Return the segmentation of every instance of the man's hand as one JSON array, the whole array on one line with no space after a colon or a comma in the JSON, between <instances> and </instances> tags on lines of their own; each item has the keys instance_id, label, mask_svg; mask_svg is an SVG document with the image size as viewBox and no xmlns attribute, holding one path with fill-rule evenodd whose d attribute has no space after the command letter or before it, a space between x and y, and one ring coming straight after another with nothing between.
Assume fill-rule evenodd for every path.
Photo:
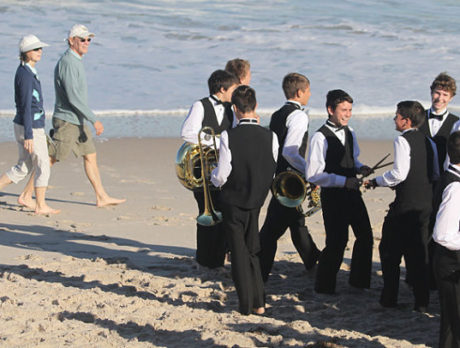
<instances>
[{"instance_id":1,"label":"man's hand","mask_svg":"<svg viewBox=\"0 0 460 348\"><path fill-rule=\"evenodd\" d=\"M98 136L102 134L104 130L103 124L99 121L96 121L93 125L96 131L96 135Z\"/></svg>"},{"instance_id":2,"label":"man's hand","mask_svg":"<svg viewBox=\"0 0 460 348\"><path fill-rule=\"evenodd\" d=\"M345 184L345 188L352 190L358 190L360 186L360 180L357 179L357 178L351 177L353 178L347 178Z\"/></svg>"},{"instance_id":3,"label":"man's hand","mask_svg":"<svg viewBox=\"0 0 460 348\"><path fill-rule=\"evenodd\" d=\"M364 182L364 187L367 189L374 189L378 186L375 177L374 179L368 180Z\"/></svg>"},{"instance_id":4,"label":"man's hand","mask_svg":"<svg viewBox=\"0 0 460 348\"><path fill-rule=\"evenodd\" d=\"M374 172L369 166L365 165L363 165L358 169L358 173L362 175L364 177L366 177L370 175Z\"/></svg>"},{"instance_id":5,"label":"man's hand","mask_svg":"<svg viewBox=\"0 0 460 348\"><path fill-rule=\"evenodd\" d=\"M28 151L29 154L32 154L33 152L33 139L26 139L24 142L24 147L26 151Z\"/></svg>"}]
</instances>

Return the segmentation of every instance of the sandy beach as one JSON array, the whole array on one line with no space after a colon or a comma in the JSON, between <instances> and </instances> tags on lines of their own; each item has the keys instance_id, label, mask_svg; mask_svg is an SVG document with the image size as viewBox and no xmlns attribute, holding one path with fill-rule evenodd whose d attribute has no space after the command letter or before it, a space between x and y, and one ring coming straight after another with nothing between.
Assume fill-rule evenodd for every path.
<instances>
[{"instance_id":1,"label":"sandy beach","mask_svg":"<svg viewBox=\"0 0 460 348\"><path fill-rule=\"evenodd\" d=\"M17 198L26 182L8 186L0 195L0 346L7 347L252 347L429 347L438 345L439 305L437 293L432 293L429 313L423 314L412 311L413 299L410 289L401 280L398 309L382 309L378 303L382 283L378 247L383 219L394 194L390 189L379 188L363 194L371 219L374 234L373 273L371 290L359 291L348 286L348 275L353 237L352 233L338 279L336 296L314 294L314 273L305 271L287 232L281 239L272 275L266 285L267 311L265 316L242 316L237 311L238 301L230 274L230 264L219 270L209 270L198 266L194 260L196 205L191 193L180 185L174 172L174 159L182 140L167 138L123 138L97 142L99 164L105 189L114 197L127 198L125 205L96 209L94 194L84 173L81 159L71 158L53 167L47 198L50 206L63 210L58 216L37 216L17 204ZM361 162L371 165L393 150L391 141L361 141ZM0 172L4 173L17 159L16 143L0 143ZM318 246L324 247L324 232L321 213L317 213L306 221ZM259 219L262 224L266 211L265 206Z\"/></svg>"}]
</instances>

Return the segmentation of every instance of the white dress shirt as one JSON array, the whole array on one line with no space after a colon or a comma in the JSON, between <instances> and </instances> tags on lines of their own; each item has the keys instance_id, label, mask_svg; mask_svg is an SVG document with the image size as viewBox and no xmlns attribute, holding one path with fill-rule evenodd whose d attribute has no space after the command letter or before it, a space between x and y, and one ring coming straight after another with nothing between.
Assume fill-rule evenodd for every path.
<instances>
[{"instance_id":1,"label":"white dress shirt","mask_svg":"<svg viewBox=\"0 0 460 348\"><path fill-rule=\"evenodd\" d=\"M444 189L442 196L442 201L436 217L436 221L433 232L433 240L439 244L450 250L460 250L460 182L453 182ZM450 172L460 177L460 175L449 169ZM453 166L460 171L460 166L454 165Z\"/></svg>"},{"instance_id":2,"label":"white dress shirt","mask_svg":"<svg viewBox=\"0 0 460 348\"><path fill-rule=\"evenodd\" d=\"M219 150L219 159L218 166L212 171L211 176L211 181L214 186L219 187L223 186L226 182L232 170L232 166L231 163L232 159L231 152L229 148L229 143L227 130L221 133L221 138ZM279 145L278 140L276 134L272 132L273 137L272 146L273 157L276 163L278 156L278 151ZM257 122L251 123L245 123L240 126L243 127L253 127L260 126Z\"/></svg>"},{"instance_id":3,"label":"white dress shirt","mask_svg":"<svg viewBox=\"0 0 460 348\"><path fill-rule=\"evenodd\" d=\"M326 137L321 132L317 131L311 139L306 168L306 177L309 182L322 187L344 187L347 178L344 176L332 173L324 172L325 166L326 155L328 147L328 143ZM360 151L355 134L351 127L347 127L351 132L353 140L353 155L355 168L360 169L363 165L358 159ZM336 131L336 129L326 124L326 128L327 126L341 142L345 146L346 131L343 129Z\"/></svg>"},{"instance_id":4,"label":"white dress shirt","mask_svg":"<svg viewBox=\"0 0 460 348\"><path fill-rule=\"evenodd\" d=\"M194 144L198 144L198 132L202 129L202 125L204 118L204 108L202 102L199 100L194 103L190 109L188 114L182 126L181 131L181 138L185 141ZM222 123L224 117L225 109L223 105L216 103L218 102L209 96L209 100L213 106L216 114L217 121L219 125ZM213 144L212 137L207 136L203 133L201 136L202 144L209 146ZM234 127L237 123L236 117L234 115L233 119L233 123L232 127ZM216 146L219 147L219 137L216 137Z\"/></svg>"},{"instance_id":5,"label":"white dress shirt","mask_svg":"<svg viewBox=\"0 0 460 348\"><path fill-rule=\"evenodd\" d=\"M433 137L436 135L449 114L449 113L446 108L440 112L437 113L437 115L443 115L442 119L440 120L439 120L435 118L428 118L428 120L431 137ZM435 114L431 107L428 113L428 117L429 117L430 114Z\"/></svg>"},{"instance_id":6,"label":"white dress shirt","mask_svg":"<svg viewBox=\"0 0 460 348\"><path fill-rule=\"evenodd\" d=\"M394 141L394 161L393 168L383 173L384 174L375 178L378 186L393 187L406 180L410 169L410 163L411 159L410 152L410 146L406 139L402 135L415 129L412 128L402 132ZM434 174L433 180L437 180L439 177L439 173L438 156L436 146L433 141L430 141L433 151L433 164Z\"/></svg>"},{"instance_id":7,"label":"white dress shirt","mask_svg":"<svg viewBox=\"0 0 460 348\"><path fill-rule=\"evenodd\" d=\"M304 136L308 129L309 123L308 115L302 109L297 109L290 113L286 120L287 132L282 151L282 155L291 166L300 172L305 176L305 171L306 163L305 158L300 155L299 148L301 147ZM301 108L301 104L295 101L289 100L289 103L296 104Z\"/></svg>"}]
</instances>

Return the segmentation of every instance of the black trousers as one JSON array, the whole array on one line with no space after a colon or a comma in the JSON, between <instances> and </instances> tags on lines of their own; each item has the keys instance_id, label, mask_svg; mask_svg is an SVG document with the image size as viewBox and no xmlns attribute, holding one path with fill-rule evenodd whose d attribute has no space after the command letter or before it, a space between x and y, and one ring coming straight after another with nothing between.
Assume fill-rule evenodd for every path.
<instances>
[{"instance_id":1,"label":"black trousers","mask_svg":"<svg viewBox=\"0 0 460 348\"><path fill-rule=\"evenodd\" d=\"M444 348L460 348L460 251L451 251L435 243L433 262L433 267L438 286L441 310L440 331L439 347Z\"/></svg>"},{"instance_id":2,"label":"black trousers","mask_svg":"<svg viewBox=\"0 0 460 348\"><path fill-rule=\"evenodd\" d=\"M369 288L371 276L373 239L371 226L367 210L361 196L360 191L341 188L321 188L321 199L326 238L325 248L321 253L318 264L315 287L316 292L333 294L335 292L336 284L336 277L343 259L344 252L348 241L348 231L350 225L356 238L353 248L349 280L349 284L355 287L362 288Z\"/></svg>"},{"instance_id":3,"label":"black trousers","mask_svg":"<svg viewBox=\"0 0 460 348\"><path fill-rule=\"evenodd\" d=\"M307 270L311 269L316 263L320 252L313 240L305 224L305 217L294 208L289 208L281 205L277 199L272 197L268 207L266 218L261 230L260 235L261 250L259 254L263 281L267 281L270 272L273 264L277 248L277 241L285 232L289 227L291 235L291 239Z\"/></svg>"},{"instance_id":4,"label":"black trousers","mask_svg":"<svg viewBox=\"0 0 460 348\"><path fill-rule=\"evenodd\" d=\"M197 224L197 236L196 243L197 247L196 254L196 259L199 264L211 268L220 267L224 265L226 246L224 233L222 229L222 222L213 226L204 226ZM204 210L204 197L203 192L194 192L195 201L197 201L200 216ZM211 196L215 210L220 210L219 203L219 191L211 191Z\"/></svg>"},{"instance_id":5,"label":"black trousers","mask_svg":"<svg viewBox=\"0 0 460 348\"><path fill-rule=\"evenodd\" d=\"M430 210L399 212L390 204L390 210L385 218L382 230L382 238L379 247L384 284L380 298L380 302L383 306L390 307L396 306L398 297L400 274L400 265L403 255L406 262L406 268L410 275L415 301L415 307L425 307L429 304L428 267L428 226Z\"/></svg>"},{"instance_id":6,"label":"black trousers","mask_svg":"<svg viewBox=\"0 0 460 348\"><path fill-rule=\"evenodd\" d=\"M223 212L223 218L222 227L225 233L230 249L232 257L231 268L233 279L239 300L239 310L241 314L250 314L254 308L264 307L264 288L260 268L259 260L257 254L260 249L258 222L260 208L248 210L231 205L226 204L222 204Z\"/></svg>"}]
</instances>

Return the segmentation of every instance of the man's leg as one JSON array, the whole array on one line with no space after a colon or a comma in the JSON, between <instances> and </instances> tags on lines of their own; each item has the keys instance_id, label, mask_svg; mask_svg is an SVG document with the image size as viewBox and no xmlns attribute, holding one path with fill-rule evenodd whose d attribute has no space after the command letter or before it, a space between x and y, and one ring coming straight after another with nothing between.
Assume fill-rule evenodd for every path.
<instances>
[{"instance_id":1,"label":"man's leg","mask_svg":"<svg viewBox=\"0 0 460 348\"><path fill-rule=\"evenodd\" d=\"M307 271L311 270L316 264L319 258L321 252L317 247L311 236L307 227L305 224L305 217L295 208L289 208L289 226L291 233L291 239L294 245L302 260Z\"/></svg>"},{"instance_id":2,"label":"man's leg","mask_svg":"<svg viewBox=\"0 0 460 348\"><path fill-rule=\"evenodd\" d=\"M126 201L126 199L119 199L111 197L107 193L104 188L101 181L100 174L97 163L97 158L96 153L92 153L83 156L84 160L84 166L85 172L95 192L96 196L96 203L97 207L102 207L110 205L116 205L122 203Z\"/></svg>"},{"instance_id":3,"label":"man's leg","mask_svg":"<svg viewBox=\"0 0 460 348\"><path fill-rule=\"evenodd\" d=\"M353 195L353 200L350 200L349 208L350 207L349 213L352 217L351 224L356 239L353 247L351 264L351 268L349 280L349 285L359 288L369 288L371 281L373 239L372 230L367 210L359 192L353 194Z\"/></svg>"},{"instance_id":4,"label":"man's leg","mask_svg":"<svg viewBox=\"0 0 460 348\"><path fill-rule=\"evenodd\" d=\"M259 235L260 237L260 245L261 249L258 254L263 281L267 281L273 265L276 253L278 240L285 232L288 226L288 218L285 213L287 208L283 207L277 200L276 198L272 197L267 210L266 218Z\"/></svg>"},{"instance_id":5,"label":"man's leg","mask_svg":"<svg viewBox=\"0 0 460 348\"><path fill-rule=\"evenodd\" d=\"M383 287L379 302L384 307L396 307L398 298L400 270L400 263L402 258L403 252L402 252L404 236L403 235L406 231L402 228L400 223L404 216L396 216L390 207L390 210L384 220L382 231L382 237L379 246L381 265L383 276Z\"/></svg>"},{"instance_id":6,"label":"man's leg","mask_svg":"<svg viewBox=\"0 0 460 348\"><path fill-rule=\"evenodd\" d=\"M336 278L342 262L345 249L348 239L348 234L349 218L344 207L349 204L346 200L347 196L346 192L341 189L335 190L323 189L321 195L323 218L326 236L325 247L321 253L318 263L315 284L315 291L319 293L331 294L335 293L336 287Z\"/></svg>"}]
</instances>

